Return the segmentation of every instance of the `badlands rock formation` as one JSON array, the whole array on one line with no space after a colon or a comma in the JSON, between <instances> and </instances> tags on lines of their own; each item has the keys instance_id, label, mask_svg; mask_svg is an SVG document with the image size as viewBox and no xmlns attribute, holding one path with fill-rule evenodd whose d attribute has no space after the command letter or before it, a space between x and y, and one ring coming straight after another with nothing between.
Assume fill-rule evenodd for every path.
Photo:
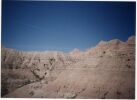
<instances>
[{"instance_id":1,"label":"badlands rock formation","mask_svg":"<svg viewBox=\"0 0 137 100\"><path fill-rule=\"evenodd\" d=\"M108 41L101 41L96 47L88 49L84 52L79 51L81 50L76 49L69 53L57 52L49 52L51 51L43 52L23 52L15 50L2 47L2 87L2 96L7 98L12 97L43 98L84 98L91 99L95 98L102 99L108 98L115 99L123 98L121 99L131 99L135 98L135 38L136 37L132 36L125 42L116 39Z\"/></svg>"}]
</instances>

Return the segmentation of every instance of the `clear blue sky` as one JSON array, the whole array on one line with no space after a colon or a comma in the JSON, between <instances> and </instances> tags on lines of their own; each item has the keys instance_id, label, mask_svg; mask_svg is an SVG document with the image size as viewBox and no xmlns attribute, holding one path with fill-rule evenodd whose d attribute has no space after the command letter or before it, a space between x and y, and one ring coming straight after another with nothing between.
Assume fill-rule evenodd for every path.
<instances>
[{"instance_id":1,"label":"clear blue sky","mask_svg":"<svg viewBox=\"0 0 137 100\"><path fill-rule=\"evenodd\" d=\"M74 2L68 1L70 2L62 1L60 2L54 1L49 2L49 1L40 2L36 1L15 1L3 0L2 5L2 45L9 48L14 48L20 50L31 51L38 50L36 51L52 50L56 50L69 51L75 48L79 48L80 50L84 50L91 47L95 46L99 41L104 40L110 40L116 38L121 40L126 41L128 37L135 34L135 2L77 2L79 1Z\"/></svg>"}]
</instances>

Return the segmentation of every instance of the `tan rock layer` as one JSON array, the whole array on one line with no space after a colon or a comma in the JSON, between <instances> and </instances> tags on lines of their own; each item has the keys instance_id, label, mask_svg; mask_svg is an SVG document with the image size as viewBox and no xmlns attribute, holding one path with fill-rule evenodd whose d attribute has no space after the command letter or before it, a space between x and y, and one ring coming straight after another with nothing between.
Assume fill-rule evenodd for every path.
<instances>
[{"instance_id":1,"label":"tan rock layer","mask_svg":"<svg viewBox=\"0 0 137 100\"><path fill-rule=\"evenodd\" d=\"M74 49L72 52L66 53L54 51L55 52L23 52L10 49L2 47L2 96L7 97L30 97L28 98L34 97L57 98L87 98L91 99L95 98L102 99L108 98L113 99L120 99L118 98L127 99L135 99L135 36L131 36L125 43L117 39L112 40L107 42L101 41L96 47L88 49L82 52L78 49Z\"/></svg>"}]
</instances>

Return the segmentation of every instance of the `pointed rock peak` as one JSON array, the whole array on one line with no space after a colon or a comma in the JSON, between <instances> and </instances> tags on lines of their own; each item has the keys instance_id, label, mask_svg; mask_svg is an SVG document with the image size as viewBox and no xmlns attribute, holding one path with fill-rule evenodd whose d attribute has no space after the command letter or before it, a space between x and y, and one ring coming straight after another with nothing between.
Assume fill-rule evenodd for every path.
<instances>
[{"instance_id":1,"label":"pointed rock peak","mask_svg":"<svg viewBox=\"0 0 137 100\"><path fill-rule=\"evenodd\" d=\"M114 40L110 40L109 43L112 44L118 45L119 44L123 42L118 39L112 39Z\"/></svg>"},{"instance_id":2,"label":"pointed rock peak","mask_svg":"<svg viewBox=\"0 0 137 100\"><path fill-rule=\"evenodd\" d=\"M77 54L76 55L81 53L79 49L76 48L69 53L69 54L73 55Z\"/></svg>"},{"instance_id":3,"label":"pointed rock peak","mask_svg":"<svg viewBox=\"0 0 137 100\"><path fill-rule=\"evenodd\" d=\"M98 46L104 45L108 42L102 40L98 43Z\"/></svg>"},{"instance_id":4,"label":"pointed rock peak","mask_svg":"<svg viewBox=\"0 0 137 100\"><path fill-rule=\"evenodd\" d=\"M71 52L80 52L80 50L76 48Z\"/></svg>"},{"instance_id":5,"label":"pointed rock peak","mask_svg":"<svg viewBox=\"0 0 137 100\"><path fill-rule=\"evenodd\" d=\"M135 44L135 36L132 36L128 38L127 43L131 44Z\"/></svg>"}]
</instances>

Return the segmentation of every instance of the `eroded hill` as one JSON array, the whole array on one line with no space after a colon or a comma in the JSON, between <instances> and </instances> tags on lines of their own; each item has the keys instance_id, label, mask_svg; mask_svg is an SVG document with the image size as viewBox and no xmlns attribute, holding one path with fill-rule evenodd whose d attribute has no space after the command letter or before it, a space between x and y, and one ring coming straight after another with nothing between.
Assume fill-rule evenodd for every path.
<instances>
[{"instance_id":1,"label":"eroded hill","mask_svg":"<svg viewBox=\"0 0 137 100\"><path fill-rule=\"evenodd\" d=\"M97 98L108 98L115 99L120 98L125 99L135 98L135 38L136 37L132 36L125 42L115 39L110 41L104 42L106 41L101 41L96 47L89 49L84 52L79 51L81 50L76 49L69 53L57 52L23 52L10 49L2 47L2 97L34 97L57 98L90 98L88 99Z\"/></svg>"}]
</instances>

